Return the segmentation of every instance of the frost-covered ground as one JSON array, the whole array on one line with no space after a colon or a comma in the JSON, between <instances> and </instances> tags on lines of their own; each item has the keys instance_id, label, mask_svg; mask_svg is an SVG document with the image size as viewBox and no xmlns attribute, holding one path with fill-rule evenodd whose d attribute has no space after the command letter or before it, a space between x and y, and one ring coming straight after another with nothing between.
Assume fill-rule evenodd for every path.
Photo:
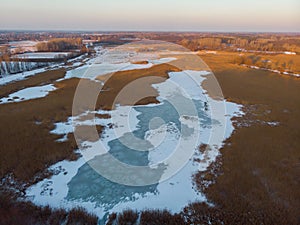
<instances>
[{"instance_id":1,"label":"frost-covered ground","mask_svg":"<svg viewBox=\"0 0 300 225\"><path fill-rule=\"evenodd\" d=\"M13 42L9 42L10 50L13 53L24 52L33 51L37 51L36 44L39 42L33 41L11 41Z\"/></svg>"}]
</instances>

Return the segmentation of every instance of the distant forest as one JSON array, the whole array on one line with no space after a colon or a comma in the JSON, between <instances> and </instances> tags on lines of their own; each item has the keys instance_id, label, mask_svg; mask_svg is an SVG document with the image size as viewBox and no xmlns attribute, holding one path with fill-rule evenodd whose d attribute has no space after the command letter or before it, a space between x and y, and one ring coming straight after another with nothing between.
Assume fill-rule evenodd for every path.
<instances>
[{"instance_id":1,"label":"distant forest","mask_svg":"<svg viewBox=\"0 0 300 225\"><path fill-rule=\"evenodd\" d=\"M184 38L179 43L185 47L190 49L194 51L201 50L247 50L275 52L278 51L285 51L300 52L300 37L294 37L296 38L278 36L262 37L254 35L253 36L239 37L224 36L212 37L202 37L194 39L190 39Z\"/></svg>"}]
</instances>

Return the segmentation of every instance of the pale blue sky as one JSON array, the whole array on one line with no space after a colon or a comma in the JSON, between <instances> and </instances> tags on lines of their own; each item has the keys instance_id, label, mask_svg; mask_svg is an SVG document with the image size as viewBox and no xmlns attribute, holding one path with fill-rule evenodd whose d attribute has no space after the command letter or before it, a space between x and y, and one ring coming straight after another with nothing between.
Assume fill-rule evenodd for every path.
<instances>
[{"instance_id":1,"label":"pale blue sky","mask_svg":"<svg viewBox=\"0 0 300 225\"><path fill-rule=\"evenodd\" d=\"M300 32L300 0L153 0L149 1L143 0L0 0L0 29L57 29L80 30L131 30L186 31L292 31L296 31Z\"/></svg>"}]
</instances>

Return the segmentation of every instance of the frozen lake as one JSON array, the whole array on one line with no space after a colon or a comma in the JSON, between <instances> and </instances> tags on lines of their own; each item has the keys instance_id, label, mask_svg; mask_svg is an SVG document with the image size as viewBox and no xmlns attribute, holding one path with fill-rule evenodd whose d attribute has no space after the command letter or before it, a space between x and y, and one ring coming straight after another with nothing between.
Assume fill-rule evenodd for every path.
<instances>
[{"instance_id":1,"label":"frozen lake","mask_svg":"<svg viewBox=\"0 0 300 225\"><path fill-rule=\"evenodd\" d=\"M80 205L97 214L103 216L110 212L119 212L128 208L140 210L151 208L169 209L172 213L179 212L189 203L196 201L206 201L205 196L193 187L192 175L199 170L205 170L216 158L223 141L229 136L233 130L230 119L234 115L239 112L239 106L231 103L219 102L209 98L210 106L224 104L227 108L225 121L221 114L213 116L205 109L204 100L208 98L202 95L203 90L192 83L188 84L189 76L184 72L170 74L170 79L163 83L155 85L160 94L161 104L143 106L125 107L121 106L111 113L113 119L98 119L94 121L83 121L79 118L72 118L66 123L59 123L53 133L66 134L72 132L74 123L78 125L90 125L94 123L105 126L113 123L118 128L105 130L104 137L96 142L84 141L84 151L80 152L83 156L76 162L62 161L51 168L62 172L31 187L27 191L27 196L38 205L50 205L54 207L61 207L70 208ZM131 166L148 167L150 169L140 173L135 170L122 173L125 169L111 161L111 156L121 162ZM193 96L191 102L195 107L196 112L185 110L180 113L170 102L176 101L180 105L190 101L189 97ZM172 162L175 149L180 152L181 157L186 159L180 166L173 171L167 171ZM182 93L173 87L173 82L179 84L183 82L189 87L190 93ZM197 148L201 143L209 144L212 148L203 155L199 155ZM197 71L186 71L202 80L205 72ZM109 152L104 154L98 150L104 146ZM200 164L193 159L199 158L202 160ZM100 115L107 112L94 112ZM112 180L105 176L113 176ZM129 125L127 118L130 118ZM212 132L216 133L211 137ZM118 179L119 183L113 180ZM179 166L175 163L174 167Z\"/></svg>"},{"instance_id":2,"label":"frozen lake","mask_svg":"<svg viewBox=\"0 0 300 225\"><path fill-rule=\"evenodd\" d=\"M157 98L161 103L142 106L119 106L113 111L88 111L80 115L70 117L68 121L56 123L56 128L50 132L64 136L58 142L67 141L67 133L73 133L76 128L84 125L93 128L96 124L106 127L103 134L95 140L81 140L79 152L82 156L76 161L62 161L50 167L51 170L60 172L28 188L26 192L27 198L38 205L49 205L56 208L60 207L69 208L76 206L81 206L103 218L112 212L120 212L127 208L141 210L148 208L167 209L174 213L179 212L191 202L200 201L206 201L206 197L194 187L192 177L197 171L205 171L209 165L215 161L224 140L229 137L233 131L231 117L241 114L239 105L211 98L201 86L206 77L213 76L210 71L192 70L184 70L180 72L169 72L169 78L165 82L153 85L159 94ZM75 77L93 80L99 75L120 70L133 69L146 69L158 64L173 62L177 58L169 57L153 57L144 65L132 64L128 60L119 61L124 57L116 57L118 62L111 62L103 59L90 68L86 65L69 71L64 79ZM210 146L204 152L200 153L197 148L202 144ZM111 118L100 118L104 114L110 114ZM81 136L75 131L76 138Z\"/></svg>"}]
</instances>

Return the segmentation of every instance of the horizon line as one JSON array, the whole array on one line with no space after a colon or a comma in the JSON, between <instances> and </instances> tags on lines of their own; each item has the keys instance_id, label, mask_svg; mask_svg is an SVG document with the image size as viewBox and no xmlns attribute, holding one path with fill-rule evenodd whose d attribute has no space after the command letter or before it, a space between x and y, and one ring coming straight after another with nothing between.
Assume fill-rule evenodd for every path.
<instances>
[{"instance_id":1,"label":"horizon line","mask_svg":"<svg viewBox=\"0 0 300 225\"><path fill-rule=\"evenodd\" d=\"M300 31L258 31L252 30L246 31L240 30L232 30L228 31L222 30L224 31L216 30L171 30L167 31L155 30L129 30L131 29L123 30L111 30L91 29L24 29L4 28L0 28L0 32L8 32L6 31L13 32L94 32L115 33L121 32L128 33L274 33L280 33L285 34L283 33L296 34L300 34Z\"/></svg>"}]
</instances>

